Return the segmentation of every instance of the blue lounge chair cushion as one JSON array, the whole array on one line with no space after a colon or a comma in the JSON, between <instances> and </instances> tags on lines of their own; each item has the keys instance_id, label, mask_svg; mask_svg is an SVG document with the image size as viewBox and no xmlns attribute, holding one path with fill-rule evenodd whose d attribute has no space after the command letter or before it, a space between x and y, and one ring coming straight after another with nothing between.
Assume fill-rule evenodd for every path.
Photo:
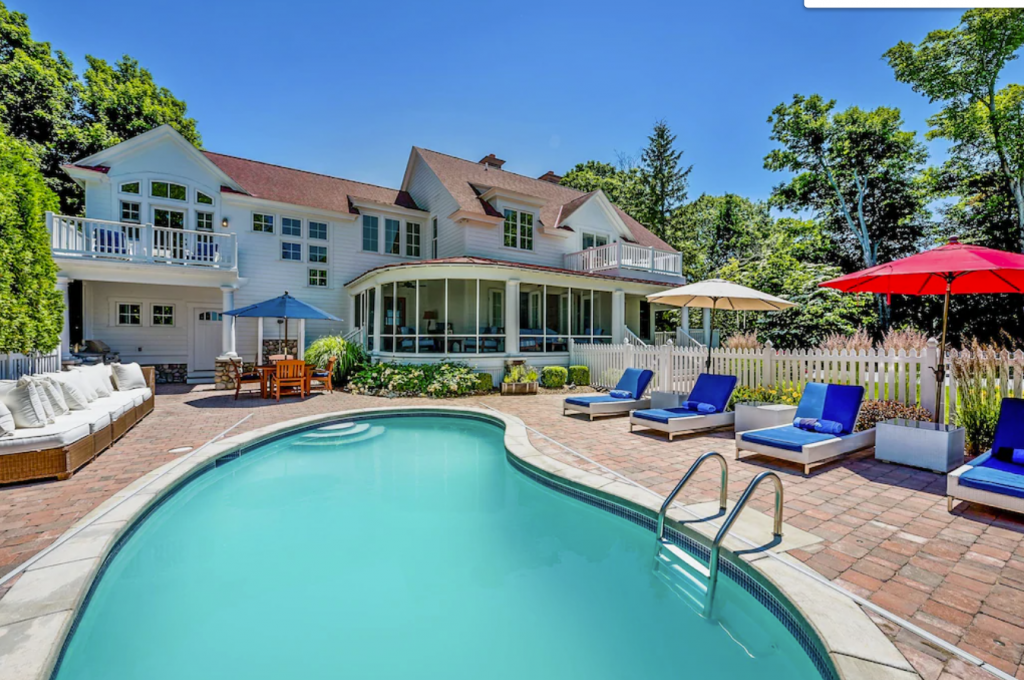
<instances>
[{"instance_id":1,"label":"blue lounge chair cushion","mask_svg":"<svg viewBox=\"0 0 1024 680\"><path fill-rule=\"evenodd\" d=\"M633 415L639 418L667 424L669 420L694 417L703 415L694 411L679 407L681 408L634 410Z\"/></svg>"},{"instance_id":2,"label":"blue lounge chair cushion","mask_svg":"<svg viewBox=\"0 0 1024 680\"><path fill-rule=\"evenodd\" d=\"M790 425L744 433L740 436L743 441L794 451L801 451L804 446L838 438L834 435L804 430Z\"/></svg>"},{"instance_id":3,"label":"blue lounge chair cushion","mask_svg":"<svg viewBox=\"0 0 1024 680\"><path fill-rule=\"evenodd\" d=\"M839 423L841 428L841 434L853 433L865 389L858 385L844 385L813 383L806 383L796 413L796 418L809 418L820 421L827 420Z\"/></svg>"},{"instance_id":4,"label":"blue lounge chair cushion","mask_svg":"<svg viewBox=\"0 0 1024 680\"><path fill-rule=\"evenodd\" d=\"M813 429L816 432L825 434L838 435L843 433L843 426L838 422L824 419L816 421Z\"/></svg>"},{"instance_id":5,"label":"blue lounge chair cushion","mask_svg":"<svg viewBox=\"0 0 1024 680\"><path fill-rule=\"evenodd\" d=\"M793 422L793 426L806 431L814 431L815 427L818 423L818 420L813 418L802 418L796 417Z\"/></svg>"},{"instance_id":6,"label":"blue lounge chair cushion","mask_svg":"<svg viewBox=\"0 0 1024 680\"><path fill-rule=\"evenodd\" d=\"M634 397L630 391L614 389L609 392L609 395L615 398L620 399L631 399Z\"/></svg>"},{"instance_id":7,"label":"blue lounge chair cushion","mask_svg":"<svg viewBox=\"0 0 1024 680\"><path fill-rule=\"evenodd\" d=\"M701 373L687 398L688 401L713 405L716 413L724 413L737 382L737 376L718 375L705 373Z\"/></svg>"},{"instance_id":8,"label":"blue lounge chair cushion","mask_svg":"<svg viewBox=\"0 0 1024 680\"><path fill-rule=\"evenodd\" d=\"M995 457L991 451L970 462L971 469L963 472L959 478L960 485L1003 495L1024 498L1024 466Z\"/></svg>"},{"instance_id":9,"label":"blue lounge chair cushion","mask_svg":"<svg viewBox=\"0 0 1024 680\"><path fill-rule=\"evenodd\" d=\"M616 385L615 390L629 392L632 398L637 399L642 396L653 378L653 372L648 369L627 368Z\"/></svg>"},{"instance_id":10,"label":"blue lounge chair cushion","mask_svg":"<svg viewBox=\"0 0 1024 680\"><path fill-rule=\"evenodd\" d=\"M716 407L712 404L701 402L687 400L682 403L681 407L687 410L697 412L701 414L710 414L716 412Z\"/></svg>"},{"instance_id":11,"label":"blue lounge chair cushion","mask_svg":"<svg viewBox=\"0 0 1024 680\"><path fill-rule=\"evenodd\" d=\"M600 395L596 396L572 397L565 399L565 403L584 407L599 403L605 403L631 401L633 400L630 398L624 399L614 397L610 395Z\"/></svg>"},{"instance_id":12,"label":"blue lounge chair cushion","mask_svg":"<svg viewBox=\"0 0 1024 680\"><path fill-rule=\"evenodd\" d=\"M995 458L1012 461L1014 449L1024 449L1024 399L1012 398L1004 398L1001 403L999 418L996 427L992 449Z\"/></svg>"}]
</instances>

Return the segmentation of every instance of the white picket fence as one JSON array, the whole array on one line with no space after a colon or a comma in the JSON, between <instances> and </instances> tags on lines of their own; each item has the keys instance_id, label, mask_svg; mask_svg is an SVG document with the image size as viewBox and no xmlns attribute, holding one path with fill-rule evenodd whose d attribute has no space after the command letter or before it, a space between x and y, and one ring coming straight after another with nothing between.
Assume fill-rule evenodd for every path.
<instances>
[{"instance_id":1,"label":"white picket fence","mask_svg":"<svg viewBox=\"0 0 1024 680\"><path fill-rule=\"evenodd\" d=\"M61 368L61 350L59 346L51 352L45 354L41 353L34 355L14 354L0 354L0 380L15 380L24 375L47 372L59 372Z\"/></svg>"},{"instance_id":2,"label":"white picket fence","mask_svg":"<svg viewBox=\"0 0 1024 680\"><path fill-rule=\"evenodd\" d=\"M710 373L736 375L740 386L779 386L800 389L806 382L819 382L864 385L868 399L884 399L909 404L919 404L933 413L935 406L935 368L937 361L937 344L933 339L925 350L898 351L870 350L857 352L813 350L775 350L769 342L761 349L712 349ZM630 367L651 369L655 375L651 390L686 393L691 389L698 375L706 370L707 348L679 347L672 344L640 347L631 344L611 345L576 343L570 342L570 361L571 365L586 365L590 370L592 387L612 388L625 369ZM1002 383L1009 388L1021 388L1022 376L1018 365ZM947 359L947 383L952 397L946 401L954 405L950 415L955 412L955 381L950 385L951 370Z\"/></svg>"}]
</instances>

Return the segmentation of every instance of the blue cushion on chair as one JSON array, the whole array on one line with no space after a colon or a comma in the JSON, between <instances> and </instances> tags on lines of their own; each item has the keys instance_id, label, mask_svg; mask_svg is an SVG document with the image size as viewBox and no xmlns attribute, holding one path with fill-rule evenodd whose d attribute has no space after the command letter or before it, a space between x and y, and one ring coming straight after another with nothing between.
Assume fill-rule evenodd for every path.
<instances>
[{"instance_id":1,"label":"blue cushion on chair","mask_svg":"<svg viewBox=\"0 0 1024 680\"><path fill-rule=\"evenodd\" d=\"M960 485L1003 495L1024 498L1024 466L996 458L990 451L968 463L972 468L960 474Z\"/></svg>"},{"instance_id":2,"label":"blue cushion on chair","mask_svg":"<svg viewBox=\"0 0 1024 680\"><path fill-rule=\"evenodd\" d=\"M669 409L647 409L634 411L633 415L639 418L667 424L669 420L675 419L697 417L703 415L694 411L682 408L671 408Z\"/></svg>"},{"instance_id":3,"label":"blue cushion on chair","mask_svg":"<svg viewBox=\"0 0 1024 680\"><path fill-rule=\"evenodd\" d=\"M718 412L716 408L713 404L703 403L705 402L691 401L688 400L681 403L681 408L688 410L697 412L701 414L710 414Z\"/></svg>"},{"instance_id":4,"label":"blue cushion on chair","mask_svg":"<svg viewBox=\"0 0 1024 680\"><path fill-rule=\"evenodd\" d=\"M641 398L653 378L653 372L648 369L627 368L622 375L615 388L617 390L628 391L635 400Z\"/></svg>"},{"instance_id":5,"label":"blue cushion on chair","mask_svg":"<svg viewBox=\"0 0 1024 680\"><path fill-rule=\"evenodd\" d=\"M715 408L715 412L720 413L724 412L737 383L737 377L735 376L701 373L687 398L688 401L709 404Z\"/></svg>"},{"instance_id":6,"label":"blue cushion on chair","mask_svg":"<svg viewBox=\"0 0 1024 680\"><path fill-rule=\"evenodd\" d=\"M864 392L864 387L857 385L844 385L813 383L806 383L796 413L796 418L811 418L817 420L829 420L839 423L843 434L851 433L854 429Z\"/></svg>"},{"instance_id":7,"label":"blue cushion on chair","mask_svg":"<svg viewBox=\"0 0 1024 680\"><path fill-rule=\"evenodd\" d=\"M824 419L822 419L815 422L813 429L816 432L826 434L838 435L843 433L842 426L841 424L835 421Z\"/></svg>"},{"instance_id":8,"label":"blue cushion on chair","mask_svg":"<svg viewBox=\"0 0 1024 680\"><path fill-rule=\"evenodd\" d=\"M617 399L633 399L633 396L631 392L624 390L612 389L609 393L610 396Z\"/></svg>"},{"instance_id":9,"label":"blue cushion on chair","mask_svg":"<svg viewBox=\"0 0 1024 680\"><path fill-rule=\"evenodd\" d=\"M790 425L780 427L743 433L741 437L743 441L794 451L802 451L803 446L829 440L836 439L835 435L826 434L804 430Z\"/></svg>"},{"instance_id":10,"label":"blue cushion on chair","mask_svg":"<svg viewBox=\"0 0 1024 680\"><path fill-rule=\"evenodd\" d=\"M564 399L565 403L584 407L598 403L604 403L623 402L624 400L608 395L600 395L596 396L572 397Z\"/></svg>"},{"instance_id":11,"label":"blue cushion on chair","mask_svg":"<svg viewBox=\"0 0 1024 680\"><path fill-rule=\"evenodd\" d=\"M996 426L992 450L994 457L1011 461L1013 449L1024 448L1024 399L1012 398L1004 398L1001 403L999 418Z\"/></svg>"}]
</instances>

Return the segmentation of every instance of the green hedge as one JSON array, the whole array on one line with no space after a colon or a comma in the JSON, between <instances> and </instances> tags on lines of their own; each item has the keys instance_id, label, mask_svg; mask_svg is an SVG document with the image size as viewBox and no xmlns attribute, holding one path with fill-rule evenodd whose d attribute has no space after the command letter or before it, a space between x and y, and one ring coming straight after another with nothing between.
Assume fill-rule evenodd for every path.
<instances>
[{"instance_id":1,"label":"green hedge","mask_svg":"<svg viewBox=\"0 0 1024 680\"><path fill-rule=\"evenodd\" d=\"M482 372L476 374L477 378L477 390L481 392L489 392L493 390L493 376L489 373Z\"/></svg>"},{"instance_id":2,"label":"green hedge","mask_svg":"<svg viewBox=\"0 0 1024 680\"><path fill-rule=\"evenodd\" d=\"M550 366L542 368L541 383L544 387L556 389L562 387L566 384L568 373L566 368L559 366Z\"/></svg>"},{"instance_id":3,"label":"green hedge","mask_svg":"<svg viewBox=\"0 0 1024 680\"><path fill-rule=\"evenodd\" d=\"M568 382L576 386L590 386L590 376L589 367L584 365L577 365L568 367Z\"/></svg>"}]
</instances>

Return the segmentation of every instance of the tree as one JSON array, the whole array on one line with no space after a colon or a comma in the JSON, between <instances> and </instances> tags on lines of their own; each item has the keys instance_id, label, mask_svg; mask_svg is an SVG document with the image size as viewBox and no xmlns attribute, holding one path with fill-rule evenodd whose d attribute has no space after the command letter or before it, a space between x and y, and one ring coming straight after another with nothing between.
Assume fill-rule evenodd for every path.
<instances>
[{"instance_id":1,"label":"tree","mask_svg":"<svg viewBox=\"0 0 1024 680\"><path fill-rule=\"evenodd\" d=\"M752 201L734 194L715 196L704 194L694 201L681 206L673 212L667 232L666 241L683 254L683 273L689 281L697 281L713 277L720 268L731 258L748 259L760 252L772 222L767 204Z\"/></svg>"},{"instance_id":2,"label":"tree","mask_svg":"<svg viewBox=\"0 0 1024 680\"><path fill-rule=\"evenodd\" d=\"M692 170L692 165L684 169L680 164L683 152L674 149L675 137L664 120L660 120L655 123L652 134L648 138L648 146L641 152L640 177L644 190L642 215L640 219L657 236L664 238L667 234L667 227L673 211L686 201L687 194L688 176Z\"/></svg>"},{"instance_id":3,"label":"tree","mask_svg":"<svg viewBox=\"0 0 1024 680\"><path fill-rule=\"evenodd\" d=\"M51 258L49 238L43 218L45 210L56 210L58 203L57 197L48 187L37 166L39 162L30 144L11 138L0 125L0 352L51 351L59 342L63 313L63 300L56 288L57 267Z\"/></svg>"},{"instance_id":4,"label":"tree","mask_svg":"<svg viewBox=\"0 0 1024 680\"><path fill-rule=\"evenodd\" d=\"M925 232L927 192L919 176L928 154L914 132L902 130L903 121L899 109L883 107L868 111L855 107L834 114L835 101L826 101L818 95L807 97L795 95L791 104L778 105L767 121L773 125L771 139L781 145L764 158L765 169L795 173L795 178L773 189L772 202L779 207L798 211L809 210L822 223L836 243L844 268L869 267L913 253ZM888 309L883 299L878 297L879 315L883 328L888 324Z\"/></svg>"},{"instance_id":5,"label":"tree","mask_svg":"<svg viewBox=\"0 0 1024 680\"><path fill-rule=\"evenodd\" d=\"M931 128L927 137L951 140L953 160L965 160L977 165L995 164L1016 206L1016 250L1024 250L1024 88L1014 83L997 90L1002 71L1024 44L1024 9L974 9L965 12L957 28L931 31L920 44L901 42L885 53L898 81L907 83L934 102L943 102L943 110L928 119Z\"/></svg>"},{"instance_id":6,"label":"tree","mask_svg":"<svg viewBox=\"0 0 1024 680\"><path fill-rule=\"evenodd\" d=\"M643 187L641 183L639 170L635 167L621 164L617 166L599 161L591 160L584 163L579 163L563 176L560 184L586 192L602 190L610 201L636 219L641 219Z\"/></svg>"}]
</instances>

